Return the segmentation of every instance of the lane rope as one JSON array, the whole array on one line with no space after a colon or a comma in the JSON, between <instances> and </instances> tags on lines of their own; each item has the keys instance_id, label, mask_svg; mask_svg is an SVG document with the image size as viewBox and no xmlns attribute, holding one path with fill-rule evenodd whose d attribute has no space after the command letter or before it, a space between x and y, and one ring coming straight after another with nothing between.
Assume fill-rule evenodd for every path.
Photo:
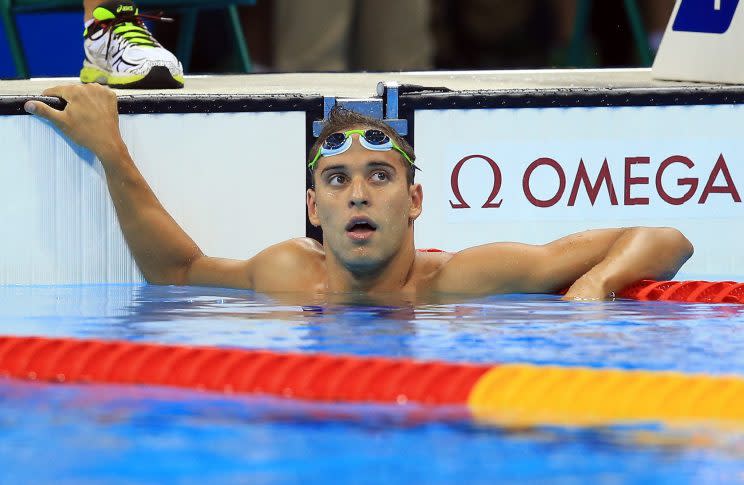
<instances>
[{"instance_id":1,"label":"lane rope","mask_svg":"<svg viewBox=\"0 0 744 485\"><path fill-rule=\"evenodd\" d=\"M739 304L744 303L744 284L732 281L711 282L707 281L663 281L643 280L618 293L619 297L641 300L690 302L707 303L732 303Z\"/></svg>"},{"instance_id":2,"label":"lane rope","mask_svg":"<svg viewBox=\"0 0 744 485\"><path fill-rule=\"evenodd\" d=\"M404 359L271 352L267 351L148 344L127 342L34 337L0 336L0 376L46 382L128 384L170 386L216 392L272 395L287 398L332 402L445 405L459 405L468 409L474 420L506 426L557 425L594 426L643 421L674 425L700 424L744 428L744 378L737 376L714 376L650 371L541 366L522 364L481 365L438 362L422 362Z\"/></svg>"}]
</instances>

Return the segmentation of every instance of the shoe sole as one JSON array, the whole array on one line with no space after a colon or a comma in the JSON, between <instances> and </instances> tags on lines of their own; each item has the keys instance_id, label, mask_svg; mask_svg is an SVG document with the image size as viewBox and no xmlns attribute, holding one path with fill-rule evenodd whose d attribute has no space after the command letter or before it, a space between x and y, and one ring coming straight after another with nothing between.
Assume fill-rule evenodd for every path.
<instances>
[{"instance_id":1,"label":"shoe sole","mask_svg":"<svg viewBox=\"0 0 744 485\"><path fill-rule=\"evenodd\" d=\"M86 83L93 83L106 84L112 88L125 89L175 89L182 88L184 84L183 76L173 76L167 67L163 66L155 66L145 75L137 75L122 77L115 77L99 69L86 66L82 68L80 75L81 82Z\"/></svg>"}]
</instances>

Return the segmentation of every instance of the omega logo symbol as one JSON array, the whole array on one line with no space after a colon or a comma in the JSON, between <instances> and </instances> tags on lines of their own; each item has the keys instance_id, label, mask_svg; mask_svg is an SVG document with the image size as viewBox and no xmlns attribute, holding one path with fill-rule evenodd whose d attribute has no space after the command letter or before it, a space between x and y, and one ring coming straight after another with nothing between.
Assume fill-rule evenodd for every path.
<instances>
[{"instance_id":1,"label":"omega logo symbol","mask_svg":"<svg viewBox=\"0 0 744 485\"><path fill-rule=\"evenodd\" d=\"M493 172L493 182L492 191L481 208L499 208L504 200L502 199L497 202L494 202L500 191L502 183L502 176L501 171L497 163L490 158L484 155L477 154L464 157L456 164L451 174L451 186L453 194L457 201L456 203L450 200L450 204L453 209L465 209L471 207L463 198L460 190L459 181L460 171L465 163L472 159L481 159L487 161Z\"/></svg>"}]
</instances>

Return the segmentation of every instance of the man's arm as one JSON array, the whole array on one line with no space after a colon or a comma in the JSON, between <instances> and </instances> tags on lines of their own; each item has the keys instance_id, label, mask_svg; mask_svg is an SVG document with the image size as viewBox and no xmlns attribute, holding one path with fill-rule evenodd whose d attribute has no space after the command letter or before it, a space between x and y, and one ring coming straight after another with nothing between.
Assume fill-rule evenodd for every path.
<instances>
[{"instance_id":1,"label":"man's arm","mask_svg":"<svg viewBox=\"0 0 744 485\"><path fill-rule=\"evenodd\" d=\"M648 228L641 227L626 229L610 248L603 259L573 283L563 299L593 299L606 298L609 293L619 292L641 279L667 280L673 278L684 263L692 256L694 249L690 241L679 231L673 228Z\"/></svg>"},{"instance_id":2,"label":"man's arm","mask_svg":"<svg viewBox=\"0 0 744 485\"><path fill-rule=\"evenodd\" d=\"M108 88L95 84L89 85L65 86L48 89L43 94L47 96L56 96L67 100L65 111L58 111L39 101L28 101L25 106L27 111L52 121L73 141L90 149L100 160L105 171L108 186L124 236L136 262L148 282L159 284L227 286L253 288L252 261L238 261L206 257L197 245L181 228L162 206L135 165L120 135L116 95Z\"/></svg>"},{"instance_id":3,"label":"man's arm","mask_svg":"<svg viewBox=\"0 0 744 485\"><path fill-rule=\"evenodd\" d=\"M545 245L532 245L513 243L495 243L464 250L454 255L442 269L436 281L436 290L449 292L506 293L514 292L550 293L569 288L566 299L604 299L610 292L619 291L641 279L670 279L693 253L692 245L678 230L670 228L638 228L592 230L567 236Z\"/></svg>"}]
</instances>

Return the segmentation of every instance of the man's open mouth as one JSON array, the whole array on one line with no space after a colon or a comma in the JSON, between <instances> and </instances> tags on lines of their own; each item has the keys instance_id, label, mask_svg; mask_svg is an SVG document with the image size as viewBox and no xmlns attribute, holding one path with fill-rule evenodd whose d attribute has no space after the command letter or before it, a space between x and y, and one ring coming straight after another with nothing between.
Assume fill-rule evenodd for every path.
<instances>
[{"instance_id":1,"label":"man's open mouth","mask_svg":"<svg viewBox=\"0 0 744 485\"><path fill-rule=\"evenodd\" d=\"M365 239L377 230L377 225L370 219L362 217L355 217L348 222L345 228L348 235L354 239Z\"/></svg>"}]
</instances>

